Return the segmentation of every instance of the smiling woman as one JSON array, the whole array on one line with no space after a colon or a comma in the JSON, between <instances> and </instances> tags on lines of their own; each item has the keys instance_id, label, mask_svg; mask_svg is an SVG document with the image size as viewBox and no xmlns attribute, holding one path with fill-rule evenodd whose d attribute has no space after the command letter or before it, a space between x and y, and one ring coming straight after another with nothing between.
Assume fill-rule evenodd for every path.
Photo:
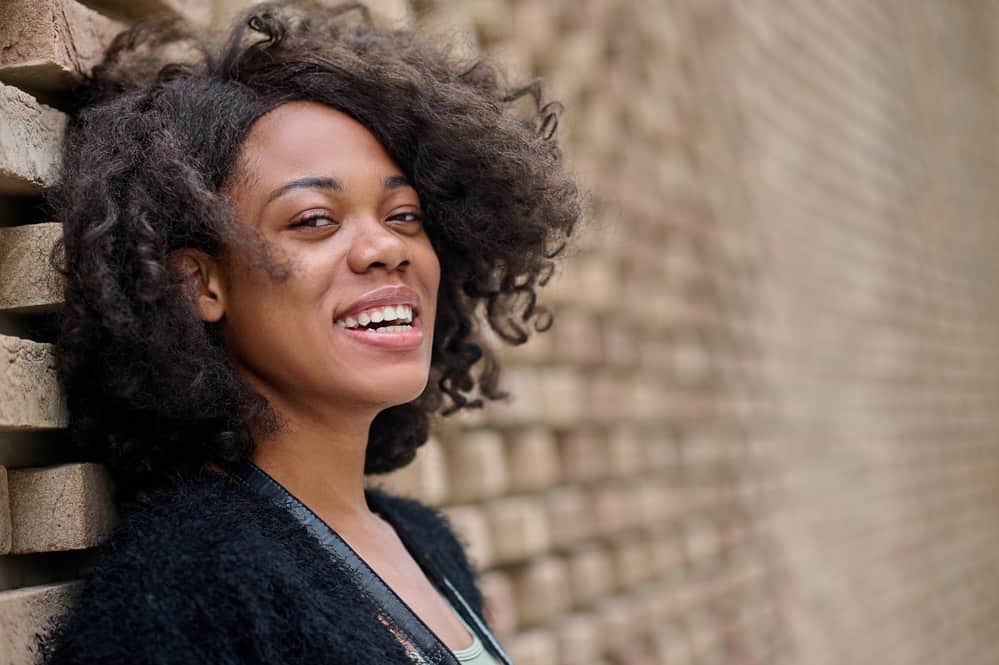
<instances>
[{"instance_id":1,"label":"smiling woman","mask_svg":"<svg viewBox=\"0 0 999 665\"><path fill-rule=\"evenodd\" d=\"M222 46L178 23L141 24L120 35L79 93L63 151L63 179L48 201L64 228L65 303L57 355L76 440L113 472L124 519L88 578L77 603L42 642L46 663L190 663L505 662L506 656L489 631L473 570L445 517L424 505L364 486L365 474L391 471L408 463L427 438L430 415L480 406L482 398L499 399L497 365L477 337L480 318L507 342L521 343L551 320L534 301L581 213L577 190L561 165L554 137L558 105L542 103L539 85L506 90L489 62L457 62L409 31L377 31L359 3L332 7L300 2L256 5L237 20ZM524 95L536 101L536 118L518 118L509 107ZM182 63L165 61L161 53L195 53Z\"/></svg>"}]
</instances>

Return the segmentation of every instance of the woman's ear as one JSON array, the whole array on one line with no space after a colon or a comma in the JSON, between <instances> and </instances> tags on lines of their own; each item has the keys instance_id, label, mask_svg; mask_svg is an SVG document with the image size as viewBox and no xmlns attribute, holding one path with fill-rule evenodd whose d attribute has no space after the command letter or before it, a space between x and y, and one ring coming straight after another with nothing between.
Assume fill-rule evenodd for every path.
<instances>
[{"instance_id":1,"label":"woman's ear","mask_svg":"<svg viewBox=\"0 0 999 665\"><path fill-rule=\"evenodd\" d=\"M219 261L200 250L189 248L172 251L169 257L169 266L182 279L190 297L195 305L202 320L208 322L219 322L225 313L225 301L221 267Z\"/></svg>"}]
</instances>

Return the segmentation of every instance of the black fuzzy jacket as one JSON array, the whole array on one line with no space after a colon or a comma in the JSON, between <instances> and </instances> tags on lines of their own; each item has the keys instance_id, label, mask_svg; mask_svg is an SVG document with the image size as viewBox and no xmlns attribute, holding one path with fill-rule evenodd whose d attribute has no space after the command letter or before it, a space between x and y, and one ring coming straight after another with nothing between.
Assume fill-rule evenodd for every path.
<instances>
[{"instance_id":1,"label":"black fuzzy jacket","mask_svg":"<svg viewBox=\"0 0 999 665\"><path fill-rule=\"evenodd\" d=\"M379 621L376 611L354 580L286 510L215 473L205 471L178 484L173 490L129 515L104 546L104 552L85 581L78 601L41 645L48 665L107 665L282 664L413 663L403 646ZM448 577L481 618L482 597L462 546L443 514L418 502L371 488L366 491L369 505L391 523L411 549L418 547L433 565L427 576L440 589L439 573Z\"/></svg>"}]
</instances>

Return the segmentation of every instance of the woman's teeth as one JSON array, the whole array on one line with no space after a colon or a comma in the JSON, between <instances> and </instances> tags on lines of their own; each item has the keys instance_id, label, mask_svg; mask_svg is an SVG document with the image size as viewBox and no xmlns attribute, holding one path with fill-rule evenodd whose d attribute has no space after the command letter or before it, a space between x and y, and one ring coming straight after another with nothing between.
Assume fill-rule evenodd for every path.
<instances>
[{"instance_id":1,"label":"woman's teeth","mask_svg":"<svg viewBox=\"0 0 999 665\"><path fill-rule=\"evenodd\" d=\"M337 327L351 329L361 327L368 327L372 322L376 324L391 321L398 321L398 324L382 326L373 329L380 332L394 332L411 329L411 324L413 317L412 309L408 304L382 307L364 311L356 316L349 316L334 322Z\"/></svg>"}]
</instances>

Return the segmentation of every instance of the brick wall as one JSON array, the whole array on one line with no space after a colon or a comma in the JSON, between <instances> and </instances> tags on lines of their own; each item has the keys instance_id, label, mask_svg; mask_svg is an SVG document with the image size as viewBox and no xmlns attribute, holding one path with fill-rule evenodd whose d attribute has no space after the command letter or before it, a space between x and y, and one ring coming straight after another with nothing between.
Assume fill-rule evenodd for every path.
<instances>
[{"instance_id":1,"label":"brick wall","mask_svg":"<svg viewBox=\"0 0 999 665\"><path fill-rule=\"evenodd\" d=\"M991 45L999 8L970 0L817 0L806 3L754 0L439 0L370 2L384 20L416 22L499 57L517 77L540 73L569 110L561 122L567 157L593 195L592 220L544 299L558 312L552 332L505 354L512 403L441 424L411 467L374 481L443 508L479 567L491 621L517 665L954 664L994 662L999 594L999 435L999 308L991 297L999 256L997 176L999 57ZM0 288L0 662L30 663L30 637L45 618L64 605L114 520L105 473L70 453L49 351L60 290L43 260L58 231L38 214L36 197L54 176L52 158L61 128L60 97L122 23L155 11L182 12L207 22L206 2L7 0L0 13ZM214 19L219 23L244 1L217 0Z\"/></svg>"}]
</instances>

